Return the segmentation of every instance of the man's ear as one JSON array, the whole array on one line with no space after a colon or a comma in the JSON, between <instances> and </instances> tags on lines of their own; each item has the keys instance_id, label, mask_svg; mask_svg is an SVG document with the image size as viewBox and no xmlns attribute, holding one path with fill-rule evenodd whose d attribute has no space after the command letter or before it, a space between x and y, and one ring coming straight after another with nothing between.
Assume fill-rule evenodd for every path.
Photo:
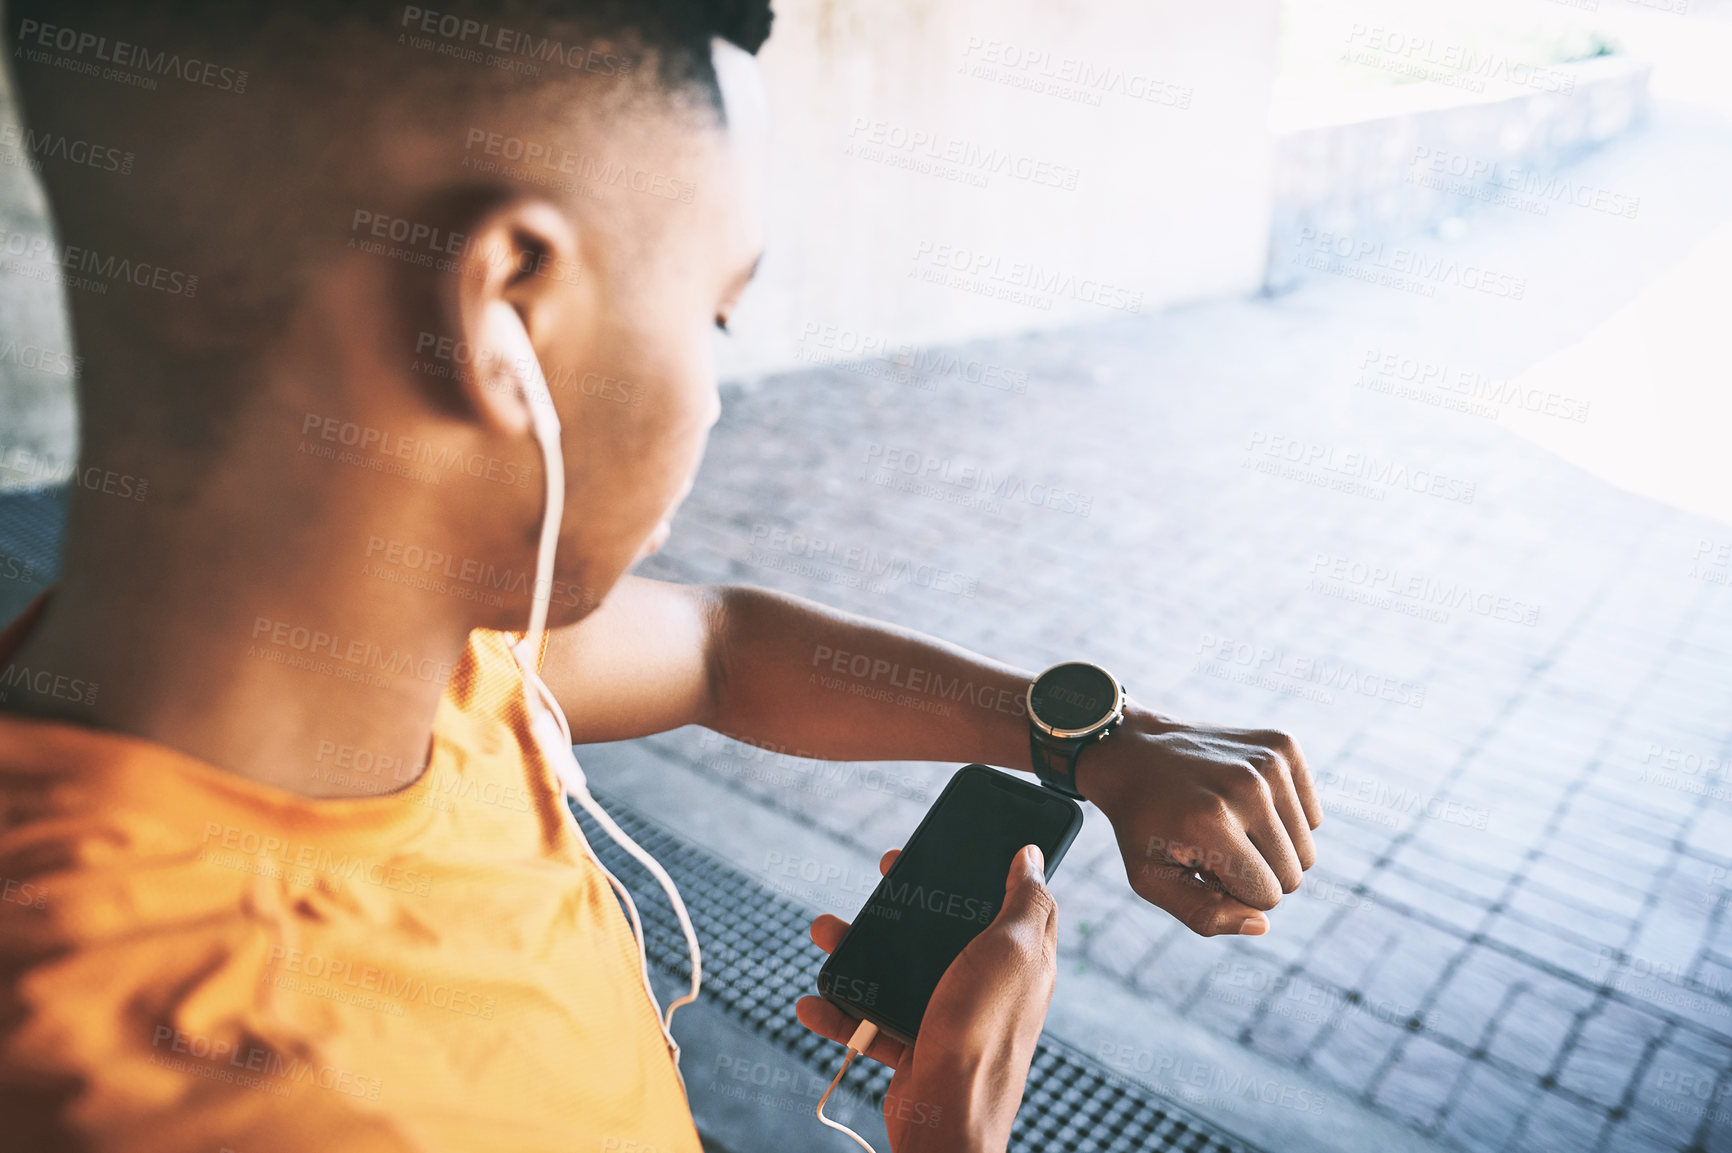
<instances>
[{"instance_id":1,"label":"man's ear","mask_svg":"<svg viewBox=\"0 0 1732 1153\"><path fill-rule=\"evenodd\" d=\"M559 314L556 297L572 290L577 264L576 233L566 215L545 199L514 199L485 210L471 230L463 252L442 276L440 305L444 331L454 335L466 352L458 358L458 383L463 400L486 425L509 434L520 434L532 428L530 403L550 401L541 391L539 365L533 362L536 337L545 332L551 317Z\"/></svg>"}]
</instances>

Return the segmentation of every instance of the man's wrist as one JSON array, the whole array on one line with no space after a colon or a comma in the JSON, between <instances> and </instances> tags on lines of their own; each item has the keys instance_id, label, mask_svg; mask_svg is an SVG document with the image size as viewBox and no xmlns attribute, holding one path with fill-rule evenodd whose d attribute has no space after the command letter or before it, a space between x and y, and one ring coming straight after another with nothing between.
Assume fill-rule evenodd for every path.
<instances>
[{"instance_id":1,"label":"man's wrist","mask_svg":"<svg viewBox=\"0 0 1732 1153\"><path fill-rule=\"evenodd\" d=\"M1134 742L1138 737L1160 735L1184 727L1180 722L1127 700L1123 720L1106 740L1085 748L1077 759L1075 778L1077 791L1104 811L1109 807L1118 775L1117 770L1123 746Z\"/></svg>"},{"instance_id":2,"label":"man's wrist","mask_svg":"<svg viewBox=\"0 0 1732 1153\"><path fill-rule=\"evenodd\" d=\"M927 1105L928 1124L907 1126L903 1131L903 1139L894 1146L894 1153L1003 1153L1009 1136L993 1107L995 1100L986 1071L980 1064L953 1062L937 1069L925 1070L905 1095ZM886 1123L894 1121L887 1113Z\"/></svg>"}]
</instances>

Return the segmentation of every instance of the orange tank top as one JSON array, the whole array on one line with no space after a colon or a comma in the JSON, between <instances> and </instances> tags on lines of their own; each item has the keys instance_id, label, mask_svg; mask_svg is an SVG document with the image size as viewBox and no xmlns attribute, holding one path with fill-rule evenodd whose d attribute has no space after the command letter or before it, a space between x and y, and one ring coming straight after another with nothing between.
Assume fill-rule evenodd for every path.
<instances>
[{"instance_id":1,"label":"orange tank top","mask_svg":"<svg viewBox=\"0 0 1732 1153\"><path fill-rule=\"evenodd\" d=\"M109 1153L444 1153L448 1151L700 1153L690 1112L640 976L636 946L616 898L567 817L560 786L529 740L526 706L506 633L475 630L438 709L429 768L411 786L390 795L315 800L252 782L145 739L0 711L0 1132L23 1149ZM41 602L0 635L0 668L24 676L9 660ZM330 748L330 773L377 773L363 753Z\"/></svg>"}]
</instances>

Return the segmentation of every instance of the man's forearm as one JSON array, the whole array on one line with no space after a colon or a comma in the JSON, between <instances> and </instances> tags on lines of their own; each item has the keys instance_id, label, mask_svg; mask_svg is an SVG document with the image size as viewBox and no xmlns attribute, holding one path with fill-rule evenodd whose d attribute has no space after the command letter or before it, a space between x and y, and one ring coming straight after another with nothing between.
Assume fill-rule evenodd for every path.
<instances>
[{"instance_id":1,"label":"man's forearm","mask_svg":"<svg viewBox=\"0 0 1732 1153\"><path fill-rule=\"evenodd\" d=\"M721 590L722 611L712 640L713 712L709 726L734 738L800 755L837 760L903 760L976 761L1027 770L1030 763L1024 695L1031 673L913 631L835 610L798 598L751 587L729 586Z\"/></svg>"}]
</instances>

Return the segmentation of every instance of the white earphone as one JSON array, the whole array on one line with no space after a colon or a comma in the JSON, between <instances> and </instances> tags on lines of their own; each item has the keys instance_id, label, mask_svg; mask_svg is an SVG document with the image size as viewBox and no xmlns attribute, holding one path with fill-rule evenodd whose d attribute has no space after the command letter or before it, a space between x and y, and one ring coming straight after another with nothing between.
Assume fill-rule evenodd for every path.
<instances>
[{"instance_id":1,"label":"white earphone","mask_svg":"<svg viewBox=\"0 0 1732 1153\"><path fill-rule=\"evenodd\" d=\"M670 1031L674 1011L697 1000L701 984L701 956L695 930L675 883L659 863L616 824L588 791L585 776L573 753L569 725L556 699L538 675L536 665L546 627L558 538L563 515L564 475L559 423L547 382L520 316L504 301L491 304L484 324L518 393L528 407L546 478L544 513L539 539L531 615L526 635L513 649L530 705L532 738L559 778L567 795L585 809L611 839L647 869L667 895L687 943L691 966L690 991L670 1004L663 1015L651 986L642 924L631 894L601 861L579 829L579 838L625 905L639 950L642 984L656 1012L678 1076L680 1051Z\"/></svg>"}]
</instances>

